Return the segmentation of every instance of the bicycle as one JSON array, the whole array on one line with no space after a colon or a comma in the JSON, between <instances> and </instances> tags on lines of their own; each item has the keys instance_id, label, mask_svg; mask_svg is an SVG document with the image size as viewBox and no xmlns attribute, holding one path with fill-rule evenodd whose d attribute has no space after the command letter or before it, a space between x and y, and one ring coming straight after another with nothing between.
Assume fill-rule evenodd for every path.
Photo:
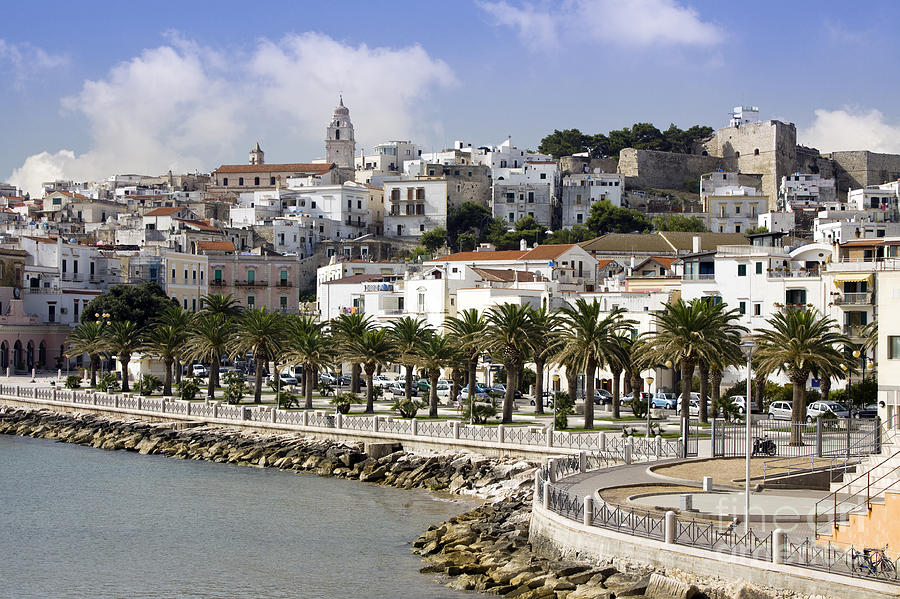
<instances>
[{"instance_id":1,"label":"bicycle","mask_svg":"<svg viewBox=\"0 0 900 599\"><path fill-rule=\"evenodd\" d=\"M851 567L854 572L859 572L873 576L897 575L896 567L893 561L886 555L887 545L882 548L865 548L860 552L851 551Z\"/></svg>"}]
</instances>

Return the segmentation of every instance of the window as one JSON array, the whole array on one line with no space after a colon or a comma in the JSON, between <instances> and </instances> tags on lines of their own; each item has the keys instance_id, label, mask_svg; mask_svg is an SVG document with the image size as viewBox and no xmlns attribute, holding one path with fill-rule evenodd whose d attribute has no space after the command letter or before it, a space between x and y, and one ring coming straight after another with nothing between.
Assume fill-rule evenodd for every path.
<instances>
[{"instance_id":1,"label":"window","mask_svg":"<svg viewBox=\"0 0 900 599\"><path fill-rule=\"evenodd\" d=\"M287 297L285 296L280 296L280 307L283 311L287 309Z\"/></svg>"},{"instance_id":2,"label":"window","mask_svg":"<svg viewBox=\"0 0 900 599\"><path fill-rule=\"evenodd\" d=\"M738 276L741 277L746 276L747 272L747 268L746 264L739 264L738 267Z\"/></svg>"},{"instance_id":3,"label":"window","mask_svg":"<svg viewBox=\"0 0 900 599\"><path fill-rule=\"evenodd\" d=\"M260 184L260 178L258 177L254 177L254 184L255 186L259 186Z\"/></svg>"},{"instance_id":4,"label":"window","mask_svg":"<svg viewBox=\"0 0 900 599\"><path fill-rule=\"evenodd\" d=\"M215 269L214 272L214 280L217 281L221 281L222 279L222 272L224 272L220 269Z\"/></svg>"},{"instance_id":5,"label":"window","mask_svg":"<svg viewBox=\"0 0 900 599\"><path fill-rule=\"evenodd\" d=\"M56 308L56 306L51 304L52 305L48 305L48 322L53 323L55 322Z\"/></svg>"},{"instance_id":6,"label":"window","mask_svg":"<svg viewBox=\"0 0 900 599\"><path fill-rule=\"evenodd\" d=\"M187 283L188 279L188 270L186 267L184 270L184 282Z\"/></svg>"},{"instance_id":7,"label":"window","mask_svg":"<svg viewBox=\"0 0 900 599\"><path fill-rule=\"evenodd\" d=\"M538 177L542 180L546 179L546 173L540 173L540 177Z\"/></svg>"},{"instance_id":8,"label":"window","mask_svg":"<svg viewBox=\"0 0 900 599\"><path fill-rule=\"evenodd\" d=\"M275 179L277 179L273 176L271 177L270 178L270 185L275 185Z\"/></svg>"},{"instance_id":9,"label":"window","mask_svg":"<svg viewBox=\"0 0 900 599\"><path fill-rule=\"evenodd\" d=\"M419 291L417 295L417 311L422 314L425 310L425 294L423 291Z\"/></svg>"},{"instance_id":10,"label":"window","mask_svg":"<svg viewBox=\"0 0 900 599\"><path fill-rule=\"evenodd\" d=\"M528 192L528 203L534 203L534 192Z\"/></svg>"},{"instance_id":11,"label":"window","mask_svg":"<svg viewBox=\"0 0 900 599\"><path fill-rule=\"evenodd\" d=\"M424 232L425 230L425 226L424 224L420 224L420 232Z\"/></svg>"},{"instance_id":12,"label":"window","mask_svg":"<svg viewBox=\"0 0 900 599\"><path fill-rule=\"evenodd\" d=\"M176 272L175 268L172 268L171 275L171 277L173 284L176 280Z\"/></svg>"},{"instance_id":13,"label":"window","mask_svg":"<svg viewBox=\"0 0 900 599\"><path fill-rule=\"evenodd\" d=\"M192 308L191 308L193 312L196 312L197 308L197 302L196 298L192 298Z\"/></svg>"},{"instance_id":14,"label":"window","mask_svg":"<svg viewBox=\"0 0 900 599\"><path fill-rule=\"evenodd\" d=\"M740 223L736 223L735 226L735 233L740 233L741 231L741 225Z\"/></svg>"},{"instance_id":15,"label":"window","mask_svg":"<svg viewBox=\"0 0 900 599\"><path fill-rule=\"evenodd\" d=\"M740 215L741 213L741 207L740 205L736 205L735 208L735 213L736 215Z\"/></svg>"},{"instance_id":16,"label":"window","mask_svg":"<svg viewBox=\"0 0 900 599\"><path fill-rule=\"evenodd\" d=\"M806 305L806 289L790 289L785 291L785 303L787 306L800 307Z\"/></svg>"},{"instance_id":17,"label":"window","mask_svg":"<svg viewBox=\"0 0 900 599\"><path fill-rule=\"evenodd\" d=\"M79 266L79 264L78 260L73 260L73 273L76 274L78 273L79 269L78 264Z\"/></svg>"},{"instance_id":18,"label":"window","mask_svg":"<svg viewBox=\"0 0 900 599\"><path fill-rule=\"evenodd\" d=\"M900 359L900 336L888 336L888 359Z\"/></svg>"},{"instance_id":19,"label":"window","mask_svg":"<svg viewBox=\"0 0 900 599\"><path fill-rule=\"evenodd\" d=\"M746 314L746 302L744 301L740 301L739 304L739 312L742 316Z\"/></svg>"},{"instance_id":20,"label":"window","mask_svg":"<svg viewBox=\"0 0 900 599\"><path fill-rule=\"evenodd\" d=\"M288 278L288 271L286 270L281 270L280 273L280 279L282 282L286 282Z\"/></svg>"},{"instance_id":21,"label":"window","mask_svg":"<svg viewBox=\"0 0 900 599\"><path fill-rule=\"evenodd\" d=\"M583 215L582 213L578 213L577 215L576 213L576 223L581 224L583 221Z\"/></svg>"},{"instance_id":22,"label":"window","mask_svg":"<svg viewBox=\"0 0 900 599\"><path fill-rule=\"evenodd\" d=\"M197 278L197 272L196 270L192 270L192 280L196 282Z\"/></svg>"},{"instance_id":23,"label":"window","mask_svg":"<svg viewBox=\"0 0 900 599\"><path fill-rule=\"evenodd\" d=\"M761 314L761 304L759 303L755 303L754 306L754 311L753 315L756 316L760 316Z\"/></svg>"},{"instance_id":24,"label":"window","mask_svg":"<svg viewBox=\"0 0 900 599\"><path fill-rule=\"evenodd\" d=\"M183 309L186 310L188 309L188 302L186 296L183 300Z\"/></svg>"},{"instance_id":25,"label":"window","mask_svg":"<svg viewBox=\"0 0 900 599\"><path fill-rule=\"evenodd\" d=\"M248 269L247 274L247 283L251 283L255 282L255 270L251 269Z\"/></svg>"},{"instance_id":26,"label":"window","mask_svg":"<svg viewBox=\"0 0 900 599\"><path fill-rule=\"evenodd\" d=\"M755 270L756 274L762 274L763 268L763 263L761 262L756 262L755 265Z\"/></svg>"},{"instance_id":27,"label":"window","mask_svg":"<svg viewBox=\"0 0 900 599\"><path fill-rule=\"evenodd\" d=\"M243 177L239 177L238 181L238 185L241 186L245 185L244 184L244 180ZM186 309L186 306L185 307Z\"/></svg>"},{"instance_id":28,"label":"window","mask_svg":"<svg viewBox=\"0 0 900 599\"><path fill-rule=\"evenodd\" d=\"M417 188L415 191L415 199L417 200L424 201L425 199L425 189L423 188Z\"/></svg>"},{"instance_id":29,"label":"window","mask_svg":"<svg viewBox=\"0 0 900 599\"><path fill-rule=\"evenodd\" d=\"M251 295L247 295L247 306L251 308L255 306L255 296Z\"/></svg>"},{"instance_id":30,"label":"window","mask_svg":"<svg viewBox=\"0 0 900 599\"><path fill-rule=\"evenodd\" d=\"M62 272L65 273L67 272L67 262L64 258L62 261Z\"/></svg>"}]
</instances>

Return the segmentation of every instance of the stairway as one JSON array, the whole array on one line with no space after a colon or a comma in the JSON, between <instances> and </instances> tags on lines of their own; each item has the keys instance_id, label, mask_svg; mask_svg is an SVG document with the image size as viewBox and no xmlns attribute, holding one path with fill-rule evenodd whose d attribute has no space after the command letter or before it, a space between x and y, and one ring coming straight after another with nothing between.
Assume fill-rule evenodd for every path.
<instances>
[{"instance_id":1,"label":"stairway","mask_svg":"<svg viewBox=\"0 0 900 599\"><path fill-rule=\"evenodd\" d=\"M854 495L861 495L864 502L866 497L866 486L870 485L869 493L870 499L883 496L885 489L892 488L900 489L900 429L890 428L883 432L880 452L863 457L854 469L848 468L844 474L841 481L831 483L830 488L831 493L838 492L838 502L843 497Z\"/></svg>"}]
</instances>

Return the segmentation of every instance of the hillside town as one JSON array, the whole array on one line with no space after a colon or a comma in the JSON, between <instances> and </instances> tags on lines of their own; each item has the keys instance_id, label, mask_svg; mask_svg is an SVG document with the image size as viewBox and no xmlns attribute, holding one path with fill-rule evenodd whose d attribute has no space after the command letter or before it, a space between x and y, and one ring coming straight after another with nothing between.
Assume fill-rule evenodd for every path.
<instances>
[{"instance_id":1,"label":"hillside town","mask_svg":"<svg viewBox=\"0 0 900 599\"><path fill-rule=\"evenodd\" d=\"M41 197L30 197L10 185L0 184L0 323L0 371L69 370L84 365L83 356L66 355L66 339L93 299L117 285L156 284L182 309L196 313L210 294L231 295L242 307L313 316L326 323L342 314L365 314L379 327L412 315L439 331L455 315L508 303L556 311L580 298L598 301L606 313L622 308L638 334L653 331L653 315L674 299L711 298L739 311L739 324L754 332L785 306L808 306L836 321L847 336L864 349L858 366L877 377L881 400L892 412L898 401L896 373L873 365L893 358L897 337L888 336L876 345L864 343L876 318L891 331L900 229L900 156L863 151L823 153L797 144L794 124L760 119L758 107L735 107L727 125L694 142L689 152L623 148L616 157L596 157L586 152L555 156L519 148L508 138L495 146L458 141L451 148L428 152L411 141L386 141L370 149L357 147L349 109L341 97L324 129L324 157L284 163L269 162L259 142L253 144L245 164L223 164L209 173L113 174L101 182L47 181ZM563 368L547 365L547 390L574 389L581 398L587 385L583 373L570 383ZM677 369L660 367L653 373L658 391L676 391ZM601 364L591 388L612 390L612 374ZM494 369L486 356L477 376L487 383ZM133 377L153 370L149 361L135 360ZM735 369L725 375L724 384L741 377Z\"/></svg>"}]
</instances>

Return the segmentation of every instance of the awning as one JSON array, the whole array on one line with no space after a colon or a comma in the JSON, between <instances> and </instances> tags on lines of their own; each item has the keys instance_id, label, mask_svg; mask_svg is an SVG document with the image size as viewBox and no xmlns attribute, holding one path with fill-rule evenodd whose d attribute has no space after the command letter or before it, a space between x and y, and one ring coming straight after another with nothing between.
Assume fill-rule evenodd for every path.
<instances>
[{"instance_id":1,"label":"awning","mask_svg":"<svg viewBox=\"0 0 900 599\"><path fill-rule=\"evenodd\" d=\"M834 283L836 287L840 288L840 285L846 282L867 282L870 287L873 283L874 279L874 273L842 273L840 274L836 274L834 278Z\"/></svg>"}]
</instances>

